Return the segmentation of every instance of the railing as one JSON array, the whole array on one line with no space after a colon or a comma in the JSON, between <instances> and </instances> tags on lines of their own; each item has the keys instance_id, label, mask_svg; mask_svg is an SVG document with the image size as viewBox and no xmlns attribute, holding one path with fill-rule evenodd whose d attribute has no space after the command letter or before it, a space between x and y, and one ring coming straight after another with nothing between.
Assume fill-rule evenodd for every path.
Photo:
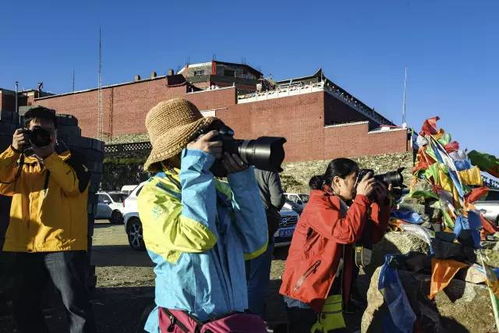
<instances>
[{"instance_id":1,"label":"railing","mask_svg":"<svg viewBox=\"0 0 499 333\"><path fill-rule=\"evenodd\" d=\"M127 143L117 144L106 144L104 148L104 152L109 155L118 154L129 152L137 152L148 151L152 149L152 144L148 141L144 141L146 142Z\"/></svg>"},{"instance_id":2,"label":"railing","mask_svg":"<svg viewBox=\"0 0 499 333\"><path fill-rule=\"evenodd\" d=\"M248 94L238 96L238 103L246 103L263 100L290 96L320 91L325 91L340 100L368 118L380 124L392 124L389 120L382 116L378 113L361 102L341 88L333 84L329 81L321 81L321 82L305 84L302 82L298 82L284 83L277 86L276 89Z\"/></svg>"},{"instance_id":3,"label":"railing","mask_svg":"<svg viewBox=\"0 0 499 333\"><path fill-rule=\"evenodd\" d=\"M272 90L268 90L260 92L251 93L251 94L238 95L238 103L246 103L256 101L290 96L313 92L318 91L323 91L324 82L320 82L311 84L305 84L298 82L299 83L283 84L279 85L276 89Z\"/></svg>"},{"instance_id":4,"label":"railing","mask_svg":"<svg viewBox=\"0 0 499 333\"><path fill-rule=\"evenodd\" d=\"M499 189L499 182L495 180L485 176L486 175L482 175L482 177L484 185L490 188L497 189Z\"/></svg>"}]
</instances>

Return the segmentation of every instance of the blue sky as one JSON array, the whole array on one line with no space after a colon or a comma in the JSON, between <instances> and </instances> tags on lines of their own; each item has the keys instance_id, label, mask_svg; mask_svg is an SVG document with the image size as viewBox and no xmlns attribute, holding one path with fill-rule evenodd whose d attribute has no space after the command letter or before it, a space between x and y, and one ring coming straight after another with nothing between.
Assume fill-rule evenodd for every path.
<instances>
[{"instance_id":1,"label":"blue sky","mask_svg":"<svg viewBox=\"0 0 499 333\"><path fill-rule=\"evenodd\" d=\"M408 124L419 130L423 120L434 115L442 117L439 124L453 135L463 148L476 149L499 155L499 109L497 98L499 91L499 1L430 0L302 1L51 1L29 1L2 3L0 26L0 87L13 89L16 79L24 89L36 87L37 82L43 81L45 90L56 93L71 92L73 67L75 71L77 90L97 87L98 31L102 27L103 45L103 83L108 84L130 81L136 73L147 77L153 70L163 75L169 68L178 69L188 61L192 63L211 60L214 55L217 60L236 62L244 61L276 79L308 75L321 66L328 77L396 123L401 123L401 113L404 65L408 67Z\"/></svg>"}]
</instances>

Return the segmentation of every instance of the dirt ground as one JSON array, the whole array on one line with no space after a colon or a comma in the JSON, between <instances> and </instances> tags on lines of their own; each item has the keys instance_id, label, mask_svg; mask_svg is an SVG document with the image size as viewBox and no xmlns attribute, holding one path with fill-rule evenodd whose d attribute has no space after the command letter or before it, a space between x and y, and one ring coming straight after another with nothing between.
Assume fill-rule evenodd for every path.
<instances>
[{"instance_id":1,"label":"dirt ground","mask_svg":"<svg viewBox=\"0 0 499 333\"><path fill-rule=\"evenodd\" d=\"M97 285L92 294L92 302L99 333L116 332L127 333L144 332L142 328L148 313L154 303L154 280L153 265L146 253L132 250L129 246L123 225L113 225L105 221L97 221L94 232L92 254L92 263L95 267L97 279ZM284 266L284 261L287 254L287 248L278 248L275 253L275 257L272 263L271 280L267 301L267 318L272 327L280 327L274 332L285 332L286 316L282 299L278 292L280 284L280 279ZM64 310L58 297L49 297L44 313L48 325L52 332L68 332ZM10 333L15 332L14 326L7 307L0 305L0 333ZM357 331L360 326L360 314L346 317L347 324L353 331Z\"/></svg>"}]
</instances>

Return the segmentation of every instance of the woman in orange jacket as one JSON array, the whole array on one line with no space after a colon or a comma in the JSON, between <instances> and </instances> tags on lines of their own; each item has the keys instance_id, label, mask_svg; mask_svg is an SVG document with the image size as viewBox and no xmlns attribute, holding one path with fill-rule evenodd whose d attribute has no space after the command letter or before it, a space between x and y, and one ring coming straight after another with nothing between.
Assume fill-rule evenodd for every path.
<instances>
[{"instance_id":1,"label":"woman in orange jacket","mask_svg":"<svg viewBox=\"0 0 499 333\"><path fill-rule=\"evenodd\" d=\"M374 243L381 239L387 227L390 210L386 187L374 179L369 172L361 179L356 179L360 169L354 161L344 158L331 160L324 175L312 177L309 184L311 188L310 199L301 216L293 236L279 293L284 294L289 316L291 332L308 332L317 319L317 313L321 312L326 298L334 294L342 294L344 305L349 300L353 266L353 244L367 237ZM363 235L363 231L368 231L370 235Z\"/></svg>"}]
</instances>

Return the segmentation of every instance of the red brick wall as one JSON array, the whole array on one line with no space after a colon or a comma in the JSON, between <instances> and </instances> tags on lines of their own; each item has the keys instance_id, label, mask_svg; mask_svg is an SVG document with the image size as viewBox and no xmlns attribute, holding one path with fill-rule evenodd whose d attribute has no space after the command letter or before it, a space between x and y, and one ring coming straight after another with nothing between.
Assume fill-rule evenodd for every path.
<instances>
[{"instance_id":1,"label":"red brick wall","mask_svg":"<svg viewBox=\"0 0 499 333\"><path fill-rule=\"evenodd\" d=\"M286 137L286 161L317 159L322 155L322 146L318 144L323 138L323 92L271 99L264 101L240 104L226 110L220 110L215 114L235 130L236 137L250 139L260 136L281 136Z\"/></svg>"},{"instance_id":2,"label":"red brick wall","mask_svg":"<svg viewBox=\"0 0 499 333\"><path fill-rule=\"evenodd\" d=\"M223 89L211 90L199 92L189 93L184 97L193 103L201 110L209 110L224 108L229 107L235 105L237 100L236 89L234 88L225 88Z\"/></svg>"},{"instance_id":3,"label":"red brick wall","mask_svg":"<svg viewBox=\"0 0 499 333\"><path fill-rule=\"evenodd\" d=\"M149 81L139 82L132 84L106 88L102 90L103 116L104 131L115 136L124 134L145 133L145 128L144 122L146 113L155 105L162 100L184 96L186 92L186 86L172 87L167 87L164 79L158 79ZM48 98L37 99L35 103L55 109L58 113L67 114L71 114L77 117L84 136L96 137L97 129L98 90L91 91Z\"/></svg>"},{"instance_id":4,"label":"red brick wall","mask_svg":"<svg viewBox=\"0 0 499 333\"><path fill-rule=\"evenodd\" d=\"M164 78L103 89L104 130L115 135L145 133L144 118L149 109L162 100L183 96L197 105L200 110L214 110L218 116L236 131L236 138L251 139L261 136L282 136L286 138L286 161L321 160L342 156L350 157L407 151L406 131L394 131L378 133L368 133L368 123L325 127L324 124L334 119L338 121L348 121L365 120L364 116L358 115L346 105L324 92L317 92L241 104L237 104L236 87L193 93L186 93L186 86L174 87L166 87ZM74 114L78 119L84 136L96 137L97 119L97 90L36 100L36 103L55 109L60 113Z\"/></svg>"},{"instance_id":5,"label":"red brick wall","mask_svg":"<svg viewBox=\"0 0 499 333\"><path fill-rule=\"evenodd\" d=\"M0 110L3 110L14 111L15 107L15 94L5 93L4 94L1 90L0 93ZM23 96L19 96L20 99Z\"/></svg>"},{"instance_id":6,"label":"red brick wall","mask_svg":"<svg viewBox=\"0 0 499 333\"><path fill-rule=\"evenodd\" d=\"M404 130L394 130L387 132L368 132L368 122L358 124L342 125L327 127L324 130L325 134L324 147L324 159L330 159L338 157L352 157L390 153L403 152L407 151L407 132Z\"/></svg>"},{"instance_id":7,"label":"red brick wall","mask_svg":"<svg viewBox=\"0 0 499 333\"><path fill-rule=\"evenodd\" d=\"M286 147L286 161L322 160L331 159L335 157L350 157L407 151L406 130L377 133L368 133L368 123L336 126L330 127L324 127L324 121L326 109L333 113L345 112L341 102L339 109L329 106L325 108L324 103L327 99L324 92L306 94L250 103L240 104L216 112L216 116L220 118L235 130L237 138L251 139L260 136L284 136L287 140Z\"/></svg>"}]
</instances>

